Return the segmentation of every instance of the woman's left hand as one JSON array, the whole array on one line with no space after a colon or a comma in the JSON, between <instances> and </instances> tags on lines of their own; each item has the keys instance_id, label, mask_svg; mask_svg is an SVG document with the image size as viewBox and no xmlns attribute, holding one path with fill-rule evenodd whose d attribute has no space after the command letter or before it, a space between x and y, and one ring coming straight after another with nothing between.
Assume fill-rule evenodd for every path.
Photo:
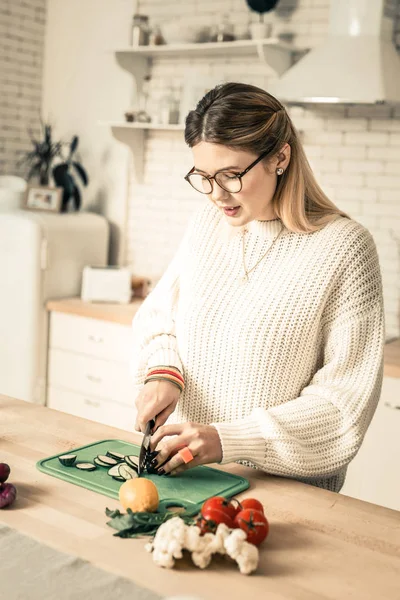
<instances>
[{"instance_id":1,"label":"woman's left hand","mask_svg":"<svg viewBox=\"0 0 400 600\"><path fill-rule=\"evenodd\" d=\"M222 450L219 435L217 429L210 425L206 425L195 423L186 423L182 424L163 425L151 436L150 449L152 452L158 448L159 452L155 459L156 463L153 463L156 469L160 464L166 473L174 475L196 466L204 464L221 462L222 458ZM194 458L186 464L178 452L184 447L188 447ZM157 448L162 439L167 436L174 436L166 441ZM168 462L164 463L169 458Z\"/></svg>"}]
</instances>

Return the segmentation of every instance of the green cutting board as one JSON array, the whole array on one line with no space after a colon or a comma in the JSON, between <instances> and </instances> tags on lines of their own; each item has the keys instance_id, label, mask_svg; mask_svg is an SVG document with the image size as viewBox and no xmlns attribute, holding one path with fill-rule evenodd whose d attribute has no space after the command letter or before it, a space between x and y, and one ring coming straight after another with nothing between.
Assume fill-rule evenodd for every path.
<instances>
[{"instance_id":1,"label":"green cutting board","mask_svg":"<svg viewBox=\"0 0 400 600\"><path fill-rule=\"evenodd\" d=\"M184 507L186 515L191 516L198 513L204 501L209 497L219 495L229 498L249 488L248 479L205 466L199 466L188 470L177 476L170 477L146 474L142 476L153 481L157 487L160 499L159 512L164 512L173 506ZM108 450L130 455L139 456L140 446L116 439L108 439L99 441L82 447L71 449L50 457L39 460L36 465L40 471L68 482L118 500L118 492L122 482L117 481L107 474L107 467L98 467L93 471L86 472L73 467L66 467L61 464L57 457L67 454L77 454L76 462L92 462L97 455L105 455Z\"/></svg>"}]
</instances>

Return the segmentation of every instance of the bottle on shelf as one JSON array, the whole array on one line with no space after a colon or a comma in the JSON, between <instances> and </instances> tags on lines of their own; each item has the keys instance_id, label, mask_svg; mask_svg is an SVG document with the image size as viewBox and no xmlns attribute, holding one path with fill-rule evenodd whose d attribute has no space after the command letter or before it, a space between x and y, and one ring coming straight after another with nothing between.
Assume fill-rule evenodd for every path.
<instances>
[{"instance_id":1,"label":"bottle on shelf","mask_svg":"<svg viewBox=\"0 0 400 600\"><path fill-rule=\"evenodd\" d=\"M161 96L159 104L158 119L159 123L164 125L171 124L178 124L179 120L180 96L178 90L171 87L167 87L165 93Z\"/></svg>"},{"instance_id":2,"label":"bottle on shelf","mask_svg":"<svg viewBox=\"0 0 400 600\"><path fill-rule=\"evenodd\" d=\"M130 45L135 47L139 46L148 45L149 43L150 28L149 27L149 17L145 15L138 14L134 14L133 17L131 30L130 41Z\"/></svg>"},{"instance_id":3,"label":"bottle on shelf","mask_svg":"<svg viewBox=\"0 0 400 600\"><path fill-rule=\"evenodd\" d=\"M210 39L211 42L219 42L234 41L235 39L234 31L232 22L230 20L229 15L226 14L222 17L221 22L214 26L211 32Z\"/></svg>"},{"instance_id":4,"label":"bottle on shelf","mask_svg":"<svg viewBox=\"0 0 400 600\"><path fill-rule=\"evenodd\" d=\"M141 92L138 99L138 111L136 115L136 119L138 122L147 123L151 122L151 117L149 113L148 106L149 97L150 91L150 85L151 77L150 75L146 75L143 80Z\"/></svg>"}]
</instances>

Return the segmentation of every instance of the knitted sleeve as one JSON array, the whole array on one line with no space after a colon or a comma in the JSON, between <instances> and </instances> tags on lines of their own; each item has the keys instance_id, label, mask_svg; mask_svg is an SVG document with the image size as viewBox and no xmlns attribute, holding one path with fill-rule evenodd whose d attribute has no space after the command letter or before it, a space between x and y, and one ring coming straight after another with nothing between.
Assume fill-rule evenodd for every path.
<instances>
[{"instance_id":1,"label":"knitted sleeve","mask_svg":"<svg viewBox=\"0 0 400 600\"><path fill-rule=\"evenodd\" d=\"M385 333L381 276L376 248L370 233L364 228L351 242L345 253L345 258L324 308L321 325L322 329L321 366L298 397L270 409L257 408L249 416L235 422L212 423L219 432L223 453L222 464L238 460L248 460L270 474L296 478L315 478L332 476L351 461L359 449L380 397L383 377L383 356ZM290 378L290 364L287 373Z\"/></svg>"},{"instance_id":2,"label":"knitted sleeve","mask_svg":"<svg viewBox=\"0 0 400 600\"><path fill-rule=\"evenodd\" d=\"M143 302L134 317L132 323L132 352L130 360L130 372L135 386L142 386L149 369L158 366L173 366L183 372L181 361L178 351L175 330L176 313L179 295L180 271L183 257L188 250L194 220L193 216L188 226L176 253L160 280Z\"/></svg>"}]
</instances>

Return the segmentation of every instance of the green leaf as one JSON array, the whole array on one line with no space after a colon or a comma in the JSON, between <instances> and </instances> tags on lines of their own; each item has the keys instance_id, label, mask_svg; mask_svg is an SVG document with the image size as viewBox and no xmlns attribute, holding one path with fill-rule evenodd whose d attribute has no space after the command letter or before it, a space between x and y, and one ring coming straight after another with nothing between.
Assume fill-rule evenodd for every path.
<instances>
[{"instance_id":1,"label":"green leaf","mask_svg":"<svg viewBox=\"0 0 400 600\"><path fill-rule=\"evenodd\" d=\"M81 195L78 187L76 185L73 190L73 194L74 200L75 209L77 212L80 208L81 204Z\"/></svg>"},{"instance_id":2,"label":"green leaf","mask_svg":"<svg viewBox=\"0 0 400 600\"><path fill-rule=\"evenodd\" d=\"M118 516L114 517L114 518L107 522L107 525L111 527L120 531L121 530L128 529L134 526L135 524L134 520L133 515L130 515L126 514L128 515Z\"/></svg>"},{"instance_id":3,"label":"green leaf","mask_svg":"<svg viewBox=\"0 0 400 600\"><path fill-rule=\"evenodd\" d=\"M73 195L75 184L73 179L68 172L68 166L65 162L56 166L53 170L53 175L56 185L64 188L67 195L68 193L68 198Z\"/></svg>"},{"instance_id":4,"label":"green leaf","mask_svg":"<svg viewBox=\"0 0 400 600\"><path fill-rule=\"evenodd\" d=\"M71 142L70 149L70 153L71 157L72 155L76 150L77 149L79 140L78 136L74 136Z\"/></svg>"},{"instance_id":5,"label":"green leaf","mask_svg":"<svg viewBox=\"0 0 400 600\"><path fill-rule=\"evenodd\" d=\"M111 510L107 508L105 510L106 517L107 516L111 518L113 518L116 516L120 516L121 514L120 510L119 509Z\"/></svg>"},{"instance_id":6,"label":"green leaf","mask_svg":"<svg viewBox=\"0 0 400 600\"><path fill-rule=\"evenodd\" d=\"M87 185L88 183L88 179L87 174L83 167L77 162L72 162L72 164L80 176L84 185Z\"/></svg>"}]
</instances>

